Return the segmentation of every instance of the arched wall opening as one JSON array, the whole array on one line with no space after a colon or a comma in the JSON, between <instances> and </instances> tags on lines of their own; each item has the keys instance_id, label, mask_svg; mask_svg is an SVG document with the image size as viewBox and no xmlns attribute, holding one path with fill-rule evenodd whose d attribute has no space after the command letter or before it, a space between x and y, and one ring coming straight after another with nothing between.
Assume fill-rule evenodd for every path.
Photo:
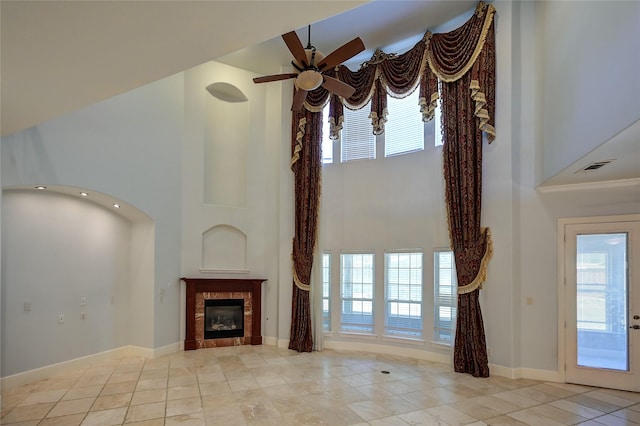
<instances>
[{"instance_id":1,"label":"arched wall opening","mask_svg":"<svg viewBox=\"0 0 640 426\"><path fill-rule=\"evenodd\" d=\"M38 190L33 187L18 187L4 188L2 196L2 374L4 378L83 358L131 347L153 348L154 300L154 222L145 213L108 195L82 188L57 186Z\"/></svg>"}]
</instances>

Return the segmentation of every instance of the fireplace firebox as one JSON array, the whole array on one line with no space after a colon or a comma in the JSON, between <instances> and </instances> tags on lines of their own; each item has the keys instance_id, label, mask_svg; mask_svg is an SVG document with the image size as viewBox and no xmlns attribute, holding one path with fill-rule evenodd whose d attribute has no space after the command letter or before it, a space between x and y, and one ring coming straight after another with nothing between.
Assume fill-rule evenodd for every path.
<instances>
[{"instance_id":1,"label":"fireplace firebox","mask_svg":"<svg viewBox=\"0 0 640 426\"><path fill-rule=\"evenodd\" d=\"M209 299L205 300L204 331L204 339L213 339L233 337L244 337L244 299Z\"/></svg>"}]
</instances>

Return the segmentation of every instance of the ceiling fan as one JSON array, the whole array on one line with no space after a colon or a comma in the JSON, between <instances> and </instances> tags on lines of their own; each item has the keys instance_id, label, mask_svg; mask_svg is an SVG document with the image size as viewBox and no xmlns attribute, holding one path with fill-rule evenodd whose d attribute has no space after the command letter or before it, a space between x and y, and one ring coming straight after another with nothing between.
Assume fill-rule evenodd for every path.
<instances>
[{"instance_id":1,"label":"ceiling fan","mask_svg":"<svg viewBox=\"0 0 640 426\"><path fill-rule=\"evenodd\" d=\"M351 97L355 91L353 87L335 78L325 75L324 72L331 69L361 52L365 49L362 40L358 37L346 43L326 56L316 49L310 42L310 25L309 28L309 37L306 49L302 44L295 31L281 35L284 41L296 61L290 62L298 72L272 75L254 78L254 83L261 83L291 79L294 79L296 89L291 110L296 111L301 109L306 99L307 93L321 86L333 93L345 98Z\"/></svg>"}]
</instances>

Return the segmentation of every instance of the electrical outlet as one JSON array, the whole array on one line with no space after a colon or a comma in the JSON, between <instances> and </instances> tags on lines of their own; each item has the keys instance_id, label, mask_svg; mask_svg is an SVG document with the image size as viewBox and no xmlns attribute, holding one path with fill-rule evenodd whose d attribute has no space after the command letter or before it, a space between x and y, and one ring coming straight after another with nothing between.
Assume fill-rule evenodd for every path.
<instances>
[{"instance_id":1,"label":"electrical outlet","mask_svg":"<svg viewBox=\"0 0 640 426\"><path fill-rule=\"evenodd\" d=\"M58 315L58 322L59 324L63 324L64 322L64 316L65 315L62 314Z\"/></svg>"},{"instance_id":2,"label":"electrical outlet","mask_svg":"<svg viewBox=\"0 0 640 426\"><path fill-rule=\"evenodd\" d=\"M32 307L32 302L30 301L25 301L24 304L24 311L31 311Z\"/></svg>"},{"instance_id":3,"label":"electrical outlet","mask_svg":"<svg viewBox=\"0 0 640 426\"><path fill-rule=\"evenodd\" d=\"M83 296L82 298L81 296L80 302L81 306L85 306L87 303L87 298Z\"/></svg>"}]
</instances>

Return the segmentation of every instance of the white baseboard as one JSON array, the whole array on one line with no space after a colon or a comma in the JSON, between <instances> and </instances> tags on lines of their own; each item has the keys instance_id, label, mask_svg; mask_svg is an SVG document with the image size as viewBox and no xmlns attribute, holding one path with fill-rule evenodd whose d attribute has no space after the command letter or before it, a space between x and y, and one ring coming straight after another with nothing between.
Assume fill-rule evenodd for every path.
<instances>
[{"instance_id":1,"label":"white baseboard","mask_svg":"<svg viewBox=\"0 0 640 426\"><path fill-rule=\"evenodd\" d=\"M129 355L130 346L124 346L118 348L62 362L34 369L8 376L0 378L0 387L3 391L21 385L34 382L67 372L74 369L88 367L97 362L117 358L121 358Z\"/></svg>"},{"instance_id":2,"label":"white baseboard","mask_svg":"<svg viewBox=\"0 0 640 426\"><path fill-rule=\"evenodd\" d=\"M493 364L489 364L491 375L493 375L513 379L527 379L552 382L564 383L564 379L561 373L558 371L543 370L527 368L511 368Z\"/></svg>"},{"instance_id":3,"label":"white baseboard","mask_svg":"<svg viewBox=\"0 0 640 426\"><path fill-rule=\"evenodd\" d=\"M101 361L132 356L137 356L152 359L180 351L180 342L153 349L130 345L86 356L53 364L0 378L0 389L5 390L18 386L34 382L68 372L76 369L89 367Z\"/></svg>"},{"instance_id":4,"label":"white baseboard","mask_svg":"<svg viewBox=\"0 0 640 426\"><path fill-rule=\"evenodd\" d=\"M178 352L184 350L184 342L177 342L161 347L152 349L136 346L126 346L58 363L0 378L0 388L4 391L20 385L31 383L80 368L88 367L100 361L129 356L138 356L152 359ZM334 341L325 339L323 346L327 349L350 351L360 351L379 354L392 355L399 355L422 360L441 363L451 365L450 355L409 348L403 348L399 351L398 347L370 343L356 342ZM559 371L555 371L526 368L512 368L493 364L489 364L491 375L514 379L528 379L564 383L564 378ZM280 339L266 335L263 339L263 344L287 349L289 344L289 339Z\"/></svg>"},{"instance_id":5,"label":"white baseboard","mask_svg":"<svg viewBox=\"0 0 640 426\"><path fill-rule=\"evenodd\" d=\"M263 336L263 344L266 345L273 346L277 346L278 344L278 340L276 337L268 336Z\"/></svg>"},{"instance_id":6,"label":"white baseboard","mask_svg":"<svg viewBox=\"0 0 640 426\"><path fill-rule=\"evenodd\" d=\"M351 342L339 341L324 339L324 347L328 349L354 351L361 351L380 354L405 356L411 358L451 365L451 355L425 351L420 349L402 348L399 351L399 347L359 342ZM504 377L511 379L527 379L552 382L564 383L564 379L561 373L557 371L542 370L529 368L514 368L506 367L494 364L489 364L490 375Z\"/></svg>"}]
</instances>

